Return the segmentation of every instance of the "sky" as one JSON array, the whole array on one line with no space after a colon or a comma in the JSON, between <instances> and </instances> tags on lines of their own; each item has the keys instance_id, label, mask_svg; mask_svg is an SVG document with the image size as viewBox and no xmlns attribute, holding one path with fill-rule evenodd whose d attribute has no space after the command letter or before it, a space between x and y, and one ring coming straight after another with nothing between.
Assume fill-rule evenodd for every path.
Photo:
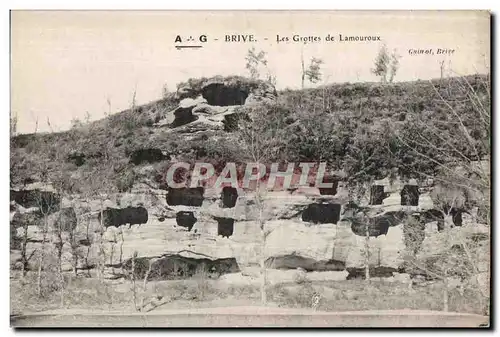
<instances>
[{"instance_id":1,"label":"sky","mask_svg":"<svg viewBox=\"0 0 500 337\"><path fill-rule=\"evenodd\" d=\"M441 71L440 63L444 61L445 73L462 75L489 72L490 56L490 25L488 12L472 11L435 11L431 12L401 11L372 12L290 11L222 11L216 12L182 11L11 11L11 114L18 117L18 133L61 131L69 129L74 118L85 120L87 113L92 120L103 118L106 112L116 113L129 107L135 91L136 104L141 104L160 99L164 85L174 92L178 83L193 77L220 75L249 75L245 67L245 55L252 46L267 53L269 71L277 77L277 89L301 87L301 54L307 62L313 57L322 58L323 81L319 84L378 80L371 71L377 52L384 43L390 51L395 50L401 57L395 81L423 80L440 77ZM345 36L380 36L381 41L363 42L338 42L339 33ZM277 36L291 38L296 34L303 37L318 36L322 41L308 43L292 42L277 42ZM255 42L224 42L225 34L254 35ZM410 55L410 49L433 49L434 55ZM203 48L178 50L175 46L182 44L202 44ZM197 39L200 35L207 35L207 43L185 41L190 36ZM454 50L453 54L437 54L437 48ZM335 42L324 41L328 34L335 37ZM178 35L183 39L183 43L174 43Z\"/></svg>"}]
</instances>

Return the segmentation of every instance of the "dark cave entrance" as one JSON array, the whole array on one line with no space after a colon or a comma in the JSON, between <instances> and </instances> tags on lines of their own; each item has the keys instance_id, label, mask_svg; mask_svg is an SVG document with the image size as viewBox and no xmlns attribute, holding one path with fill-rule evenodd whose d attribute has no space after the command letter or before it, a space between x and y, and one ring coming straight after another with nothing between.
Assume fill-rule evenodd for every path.
<instances>
[{"instance_id":1,"label":"dark cave entrance","mask_svg":"<svg viewBox=\"0 0 500 337\"><path fill-rule=\"evenodd\" d=\"M450 214L452 217L453 222L454 226L462 226L463 222L462 215L463 211L459 209L453 208L450 213Z\"/></svg>"},{"instance_id":2,"label":"dark cave entrance","mask_svg":"<svg viewBox=\"0 0 500 337\"><path fill-rule=\"evenodd\" d=\"M317 260L310 258L292 254L292 255L275 256L267 258L264 265L268 268L285 270L290 269L294 269L301 268L307 271L341 271L345 269L345 263L341 261L333 260Z\"/></svg>"},{"instance_id":3,"label":"dark cave entrance","mask_svg":"<svg viewBox=\"0 0 500 337\"><path fill-rule=\"evenodd\" d=\"M379 266L381 267L374 267L370 266L369 271L370 277L389 277L393 276L393 273L401 270L395 269L395 268ZM347 275L347 280L358 279L365 279L365 268L347 268L348 276Z\"/></svg>"},{"instance_id":4,"label":"dark cave entrance","mask_svg":"<svg viewBox=\"0 0 500 337\"><path fill-rule=\"evenodd\" d=\"M181 211L176 213L176 221L177 225L188 229L190 232L192 228L197 221L197 218L195 217L193 212L185 211Z\"/></svg>"},{"instance_id":5,"label":"dark cave entrance","mask_svg":"<svg viewBox=\"0 0 500 337\"><path fill-rule=\"evenodd\" d=\"M173 122L171 123L171 127L174 128L190 123L198 119L198 117L194 115L193 115L192 111L193 107L186 108L180 107L178 107L174 112L174 116L175 118Z\"/></svg>"},{"instance_id":6,"label":"dark cave entrance","mask_svg":"<svg viewBox=\"0 0 500 337\"><path fill-rule=\"evenodd\" d=\"M218 223L218 235L229 238L229 237L233 235L234 229L234 219L231 218L217 217L215 219Z\"/></svg>"},{"instance_id":7,"label":"dark cave entrance","mask_svg":"<svg viewBox=\"0 0 500 337\"><path fill-rule=\"evenodd\" d=\"M385 219L370 219L367 225L365 221L353 221L351 225L351 229L354 234L358 236L366 236L366 227L368 224L368 231L370 237L377 237L381 235L387 235L390 226L390 222Z\"/></svg>"},{"instance_id":8,"label":"dark cave entrance","mask_svg":"<svg viewBox=\"0 0 500 337\"><path fill-rule=\"evenodd\" d=\"M10 190L10 200L15 202L20 205L26 208L37 207L44 213L50 214L55 212L59 210L60 202L60 196L54 193L49 191L44 191L36 189L32 190Z\"/></svg>"},{"instance_id":9,"label":"dark cave entrance","mask_svg":"<svg viewBox=\"0 0 500 337\"><path fill-rule=\"evenodd\" d=\"M103 216L103 222L105 227L119 227L122 225L130 224L131 226L137 224L143 224L147 223L148 219L148 214L147 210L143 207L128 207L123 209L107 208L102 212ZM101 212L98 215L99 222L101 218Z\"/></svg>"},{"instance_id":10,"label":"dark cave entrance","mask_svg":"<svg viewBox=\"0 0 500 337\"><path fill-rule=\"evenodd\" d=\"M314 203L316 204L311 204L303 211L302 216L302 221L309 222L317 224L331 223L335 224L340 220L341 204L324 204Z\"/></svg>"},{"instance_id":11,"label":"dark cave entrance","mask_svg":"<svg viewBox=\"0 0 500 337\"><path fill-rule=\"evenodd\" d=\"M233 208L236 204L237 199L238 197L238 193L236 188L232 187L227 187L227 186L222 189L221 197L222 203L222 208Z\"/></svg>"},{"instance_id":12,"label":"dark cave entrance","mask_svg":"<svg viewBox=\"0 0 500 337\"><path fill-rule=\"evenodd\" d=\"M240 269L235 258L226 258L211 260L207 258L201 258L188 257L175 254L171 255L166 255L161 257L152 264L147 280L172 280L187 279L201 273L205 274L210 278L216 279L224 274L239 272ZM135 275L142 280L148 272L150 258L137 258L135 261ZM132 266L131 260L129 259L122 264L122 269L130 271Z\"/></svg>"},{"instance_id":13,"label":"dark cave entrance","mask_svg":"<svg viewBox=\"0 0 500 337\"><path fill-rule=\"evenodd\" d=\"M153 163L161 161L165 159L168 159L168 156L165 156L160 149L152 148L148 148L146 149L140 149L133 151L130 155L130 162L134 164L134 165L138 165L142 163Z\"/></svg>"},{"instance_id":14,"label":"dark cave entrance","mask_svg":"<svg viewBox=\"0 0 500 337\"><path fill-rule=\"evenodd\" d=\"M444 216L442 212L438 210L434 209L430 209L432 210L428 210L423 213L422 213L420 218L423 223L425 224L431 222L437 221L437 227L438 231L440 231L444 230L445 226L444 225Z\"/></svg>"},{"instance_id":15,"label":"dark cave entrance","mask_svg":"<svg viewBox=\"0 0 500 337\"><path fill-rule=\"evenodd\" d=\"M384 197L385 199L384 186L382 185L372 185L370 189L370 200L369 204L372 205L382 205L383 201Z\"/></svg>"},{"instance_id":16,"label":"dark cave entrance","mask_svg":"<svg viewBox=\"0 0 500 337\"><path fill-rule=\"evenodd\" d=\"M226 86L225 84L221 83L213 83L206 86L202 89L202 95L207 101L208 105L219 106L226 106L241 105L245 104L246 99L248 96L248 92L238 88Z\"/></svg>"},{"instance_id":17,"label":"dark cave entrance","mask_svg":"<svg viewBox=\"0 0 500 337\"><path fill-rule=\"evenodd\" d=\"M202 206L203 201L204 189L203 187L198 187L194 188L168 188L168 192L166 197L168 205L175 206L180 205L191 206L195 206L197 207Z\"/></svg>"},{"instance_id":18,"label":"dark cave entrance","mask_svg":"<svg viewBox=\"0 0 500 337\"><path fill-rule=\"evenodd\" d=\"M418 206L419 200L419 189L417 185L404 185L404 186L401 192L401 205L408 206Z\"/></svg>"},{"instance_id":19,"label":"dark cave entrance","mask_svg":"<svg viewBox=\"0 0 500 337\"><path fill-rule=\"evenodd\" d=\"M333 177L325 177L323 180L324 183L331 183L334 185L330 188L319 188L319 191L321 195L333 195L337 194L338 182L338 180Z\"/></svg>"}]
</instances>

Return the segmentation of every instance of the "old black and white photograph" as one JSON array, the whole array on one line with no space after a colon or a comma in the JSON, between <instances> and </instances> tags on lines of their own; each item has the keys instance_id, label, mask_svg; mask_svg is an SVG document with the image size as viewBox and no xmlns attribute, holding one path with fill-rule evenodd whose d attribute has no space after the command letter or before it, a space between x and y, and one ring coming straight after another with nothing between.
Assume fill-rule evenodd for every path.
<instances>
[{"instance_id":1,"label":"old black and white photograph","mask_svg":"<svg viewBox=\"0 0 500 337\"><path fill-rule=\"evenodd\" d=\"M261 327L398 328L491 328L491 172L491 12L484 10L368 11L160 10L10 10L10 325L14 328L130 328Z\"/></svg>"}]
</instances>

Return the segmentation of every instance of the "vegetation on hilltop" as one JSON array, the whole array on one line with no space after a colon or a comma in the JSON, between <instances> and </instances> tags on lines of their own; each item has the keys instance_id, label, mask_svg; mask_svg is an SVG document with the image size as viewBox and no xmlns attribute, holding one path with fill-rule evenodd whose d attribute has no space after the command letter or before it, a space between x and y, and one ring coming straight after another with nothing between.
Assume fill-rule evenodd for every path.
<instances>
[{"instance_id":1,"label":"vegetation on hilltop","mask_svg":"<svg viewBox=\"0 0 500 337\"><path fill-rule=\"evenodd\" d=\"M276 103L244 107L241 112L259 120L259 132L276 130L283 147L271 161L327 161L333 169L344 170L350 182L357 183L380 178L396 173L408 177L419 177L438 174L439 165L417 154L416 149L439 162L459 154L449 149L459 149L461 154L471 160L478 160L490 153L490 134L489 125L480 124L475 113L479 104L489 105L489 76L477 75L461 78L384 84L378 83L345 83L300 90L287 90L280 92ZM48 180L62 172L73 177L76 191L81 190L94 179L109 181L111 190L126 190L133 182L122 186L121 179L137 177L136 171L141 167L129 163L129 154L136 149L157 148L186 161L207 160L219 166L226 161L243 161L236 141L237 135L220 131L209 131L188 141L182 139L182 135L167 132L151 126L176 107L178 100L172 95L161 100L129 109L103 119L66 132L24 135L18 135L12 138L11 159L12 183L17 185L26 180ZM458 133L461 123L470 131L475 146L468 146ZM77 166L69 158L75 153L84 155L86 159L83 165ZM446 134L451 143L445 144L438 138L431 136L437 129ZM417 134L428 135L428 143L424 146L411 137ZM244 78L236 76L223 80L240 84ZM206 83L207 79L189 80L190 85ZM469 99L473 91L475 100ZM158 163L158 171L164 164Z\"/></svg>"}]
</instances>

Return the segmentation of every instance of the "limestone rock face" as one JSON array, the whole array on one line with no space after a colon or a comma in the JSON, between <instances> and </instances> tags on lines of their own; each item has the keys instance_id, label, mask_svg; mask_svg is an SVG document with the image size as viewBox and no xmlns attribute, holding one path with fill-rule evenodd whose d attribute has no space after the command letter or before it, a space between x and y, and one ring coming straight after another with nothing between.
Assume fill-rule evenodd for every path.
<instances>
[{"instance_id":1,"label":"limestone rock face","mask_svg":"<svg viewBox=\"0 0 500 337\"><path fill-rule=\"evenodd\" d=\"M312 273L349 273L349 277L362 274L366 261L365 223L356 223L346 212L347 199L342 187L323 196L318 188L311 187L290 191L285 189L270 191L263 195L262 210L258 207L254 191L241 188L207 188L194 194L186 190L162 190L139 184L129 193L103 194L99 200L86 200L82 197L74 196L62 200L62 208L49 216L49 229L53 229L57 219L62 218L73 230L78 252L77 266L80 270L91 269L103 263L107 277L116 278L123 274L128 262L135 255L142 261L153 261L161 272L162 277L175 277L169 274L193 275L199 266L210 266L218 274L243 272L241 275L258 266L263 258L269 270L287 271L293 269L290 275L280 274L276 279L289 279L310 277ZM389 275L405 266L403 258L406 253L404 227L408 217L425 209L422 205L401 205L396 199L396 192L391 192L394 196L377 205L363 205L368 222L377 232L368 240L370 270L380 270ZM470 251L478 261L477 268L480 273L489 273L489 260L480 258L490 254L488 245L489 229L485 226L476 224L474 215L464 215L463 226L440 232L430 224L421 228L425 235L417 257L425 259L445 251L465 238L482 244ZM27 229L27 254L40 251L43 235L37 210L24 208L14 201L11 206L11 231L19 239L24 237L24 230L19 223L24 216L36 218ZM110 227L100 221L101 212L109 217L109 209L119 210L141 210L144 220L138 221L125 217ZM74 264L69 231L62 234L63 241L64 269L70 271ZM47 244L53 249L60 239L51 232L47 237ZM263 249L261 226L263 221L266 239ZM331 216L324 216L322 208L333 210ZM183 105L190 108L193 99ZM179 272L176 268L180 265L184 271ZM30 265L36 261L36 253Z\"/></svg>"},{"instance_id":2,"label":"limestone rock face","mask_svg":"<svg viewBox=\"0 0 500 337\"><path fill-rule=\"evenodd\" d=\"M273 230L266 240L266 255L271 263L272 258L276 259L287 268L295 268L300 267L311 270L343 270L347 268L363 268L365 264L365 238L353 234L349 226L345 224L327 225L308 227L301 223L287 223ZM397 269L403 264L404 244L403 235L401 226L391 228L387 234L376 238L370 238L369 244L370 250L370 266L376 268L381 267Z\"/></svg>"},{"instance_id":3,"label":"limestone rock face","mask_svg":"<svg viewBox=\"0 0 500 337\"><path fill-rule=\"evenodd\" d=\"M186 125L190 125L197 122L198 127L193 130L190 129L183 131L191 133L213 129L223 129L230 132L234 127L232 124L236 123L235 115L240 112L235 108L247 105L252 105L275 101L278 93L272 84L259 80L255 80L242 77L223 77L217 76L212 78L204 78L196 80L191 80L186 83L180 84L176 95L180 101L177 107L169 113L161 120L156 123L155 126L162 127L178 128Z\"/></svg>"},{"instance_id":4,"label":"limestone rock face","mask_svg":"<svg viewBox=\"0 0 500 337\"><path fill-rule=\"evenodd\" d=\"M212 106L222 106L241 105L246 104L246 100L251 97L258 100L265 99L274 99L278 96L275 87L271 83L260 80L252 79L239 76L224 77L220 76L210 78L192 79L185 83L181 83L177 91L177 96L179 99L190 98L194 98L200 95L207 100L208 104Z\"/></svg>"},{"instance_id":5,"label":"limestone rock face","mask_svg":"<svg viewBox=\"0 0 500 337\"><path fill-rule=\"evenodd\" d=\"M273 264L272 259L278 259L278 263L284 264L289 268L296 268L300 267L305 269L313 270L315 264L329 264L329 267L324 267L325 270L344 270L342 265L346 262L349 255L349 251L352 247L354 237L348 227L333 225L323 225L307 227L301 222L283 221L280 227L274 228L268 236L266 242L266 255L271 265ZM288 257L288 261L285 261L285 257ZM295 266L291 265L296 262Z\"/></svg>"},{"instance_id":6,"label":"limestone rock face","mask_svg":"<svg viewBox=\"0 0 500 337\"><path fill-rule=\"evenodd\" d=\"M397 269L404 264L404 259L403 261L405 245L404 242L402 226L390 227L387 234L376 237L370 237L369 244L370 257L369 258L369 266L377 268L379 267ZM355 236L353 244L346 262L346 268L364 268L365 264L365 238L361 236Z\"/></svg>"}]
</instances>

